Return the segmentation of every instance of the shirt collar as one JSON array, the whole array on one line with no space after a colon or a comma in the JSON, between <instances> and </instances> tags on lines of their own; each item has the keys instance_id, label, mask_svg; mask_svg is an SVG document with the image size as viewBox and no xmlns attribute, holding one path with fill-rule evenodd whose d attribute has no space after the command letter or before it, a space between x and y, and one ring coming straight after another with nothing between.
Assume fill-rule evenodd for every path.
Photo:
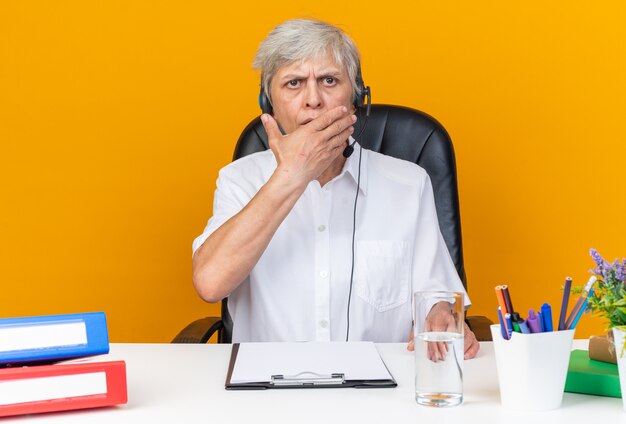
<instances>
[{"instance_id":1,"label":"shirt collar","mask_svg":"<svg viewBox=\"0 0 626 424\"><path fill-rule=\"evenodd\" d=\"M349 143L353 143L354 151L346 160L341 175L345 173L349 174L353 179L355 184L358 184L359 172L359 158L362 153L361 163L360 182L359 189L363 195L367 195L367 174L368 176L367 167L367 151L361 153L362 147L357 143L351 135L349 138Z\"/></svg>"}]
</instances>

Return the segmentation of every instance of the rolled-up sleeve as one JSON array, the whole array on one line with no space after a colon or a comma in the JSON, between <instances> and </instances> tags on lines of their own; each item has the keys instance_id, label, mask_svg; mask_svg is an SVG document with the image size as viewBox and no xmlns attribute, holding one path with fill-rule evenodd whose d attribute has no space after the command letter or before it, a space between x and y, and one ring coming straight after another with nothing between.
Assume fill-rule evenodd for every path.
<instances>
[{"instance_id":1,"label":"rolled-up sleeve","mask_svg":"<svg viewBox=\"0 0 626 424\"><path fill-rule=\"evenodd\" d=\"M216 184L216 189L214 193L213 210L213 215L209 220L202 234L195 238L192 244L192 254L196 252L213 232L241 210L250 199L250 195L246 191L243 186L237 184L237 177L238 173L229 166L220 170Z\"/></svg>"}]
</instances>

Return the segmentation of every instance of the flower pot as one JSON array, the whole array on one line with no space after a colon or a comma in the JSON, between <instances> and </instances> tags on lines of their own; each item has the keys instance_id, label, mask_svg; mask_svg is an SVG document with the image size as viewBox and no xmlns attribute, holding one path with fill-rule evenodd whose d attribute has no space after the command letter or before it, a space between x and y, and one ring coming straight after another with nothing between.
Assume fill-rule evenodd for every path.
<instances>
[{"instance_id":1,"label":"flower pot","mask_svg":"<svg viewBox=\"0 0 626 424\"><path fill-rule=\"evenodd\" d=\"M624 410L626 411L626 348L625 344L626 340L626 328L623 327L621 328L614 327L612 330L613 332L617 361L618 368L620 380L620 385L622 392L622 397Z\"/></svg>"}]
</instances>

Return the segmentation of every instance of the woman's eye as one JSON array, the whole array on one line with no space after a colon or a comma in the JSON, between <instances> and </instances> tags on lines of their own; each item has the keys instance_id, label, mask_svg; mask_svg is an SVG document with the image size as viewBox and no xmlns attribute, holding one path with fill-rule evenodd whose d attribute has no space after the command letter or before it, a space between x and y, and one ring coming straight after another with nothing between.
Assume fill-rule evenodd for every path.
<instances>
[{"instance_id":1,"label":"woman's eye","mask_svg":"<svg viewBox=\"0 0 626 424\"><path fill-rule=\"evenodd\" d=\"M288 86L293 87L297 87L299 83L299 81L297 80L291 80L288 82Z\"/></svg>"},{"instance_id":2,"label":"woman's eye","mask_svg":"<svg viewBox=\"0 0 626 424\"><path fill-rule=\"evenodd\" d=\"M326 77L325 79L324 77L324 81L327 85L331 85L335 83L335 79L332 77Z\"/></svg>"}]
</instances>

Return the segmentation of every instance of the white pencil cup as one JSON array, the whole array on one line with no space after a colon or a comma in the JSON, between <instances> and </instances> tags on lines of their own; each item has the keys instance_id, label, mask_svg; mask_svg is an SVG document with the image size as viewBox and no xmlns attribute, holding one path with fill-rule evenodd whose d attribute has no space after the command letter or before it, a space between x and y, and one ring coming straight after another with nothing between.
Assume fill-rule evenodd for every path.
<instances>
[{"instance_id":1,"label":"white pencil cup","mask_svg":"<svg viewBox=\"0 0 626 424\"><path fill-rule=\"evenodd\" d=\"M559 408L562 401L574 334L574 330L557 331L531 334L513 333L510 340L503 339L499 325L491 325L491 331L494 345L501 399L502 405L506 408L529 411L544 411Z\"/></svg>"}]
</instances>

